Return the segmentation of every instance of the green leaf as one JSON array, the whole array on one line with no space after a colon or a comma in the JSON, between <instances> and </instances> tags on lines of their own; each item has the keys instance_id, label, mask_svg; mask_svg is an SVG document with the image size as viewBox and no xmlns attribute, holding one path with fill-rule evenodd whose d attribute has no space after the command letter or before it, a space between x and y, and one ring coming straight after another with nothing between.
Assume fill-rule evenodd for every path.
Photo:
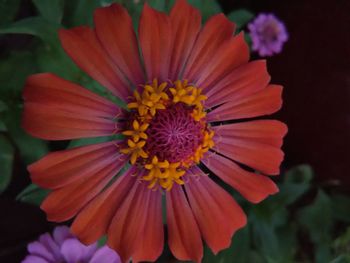
<instances>
[{"instance_id":1,"label":"green leaf","mask_svg":"<svg viewBox=\"0 0 350 263\"><path fill-rule=\"evenodd\" d=\"M20 4L20 0L0 0L0 26L2 26L10 23L14 20L19 8Z\"/></svg>"},{"instance_id":2,"label":"green leaf","mask_svg":"<svg viewBox=\"0 0 350 263\"><path fill-rule=\"evenodd\" d=\"M66 8L67 12L65 13L65 17L66 21L69 26L70 27L75 26L88 25L92 26L93 24L93 13L96 8L101 7L101 1L99 0L77 0L73 1L66 1Z\"/></svg>"},{"instance_id":3,"label":"green leaf","mask_svg":"<svg viewBox=\"0 0 350 263\"><path fill-rule=\"evenodd\" d=\"M330 263L350 263L350 254L346 254L344 255L340 255L336 258L331 261Z\"/></svg>"},{"instance_id":4,"label":"green leaf","mask_svg":"<svg viewBox=\"0 0 350 263\"><path fill-rule=\"evenodd\" d=\"M25 188L22 192L17 195L16 200L31 204L38 206L39 206L48 194L49 192L49 190L43 189L38 186L34 184L31 184Z\"/></svg>"},{"instance_id":5,"label":"green leaf","mask_svg":"<svg viewBox=\"0 0 350 263\"><path fill-rule=\"evenodd\" d=\"M21 108L15 107L17 108L12 108L8 111L4 113L4 117L3 119L5 123L8 130L10 136L15 143L19 150L21 156L27 165L37 160L42 157L48 153L48 146L46 142L42 140L34 138L29 135L22 129L21 124Z\"/></svg>"},{"instance_id":6,"label":"green leaf","mask_svg":"<svg viewBox=\"0 0 350 263\"><path fill-rule=\"evenodd\" d=\"M39 37L39 38L45 42L53 45L58 42L58 37L57 32L60 26L51 22L47 20L42 17L30 17L18 21L12 24L5 27L0 28L0 34L27 34Z\"/></svg>"},{"instance_id":7,"label":"green leaf","mask_svg":"<svg viewBox=\"0 0 350 263\"><path fill-rule=\"evenodd\" d=\"M302 226L303 226L308 230L311 241L316 245L316 262L323 263L327 263L332 259L330 258L331 254L330 250L331 244L331 236L330 236L333 224L332 219L332 215L331 202L329 197L321 190L319 190L317 196L312 204L301 209L298 214L298 220Z\"/></svg>"},{"instance_id":8,"label":"green leaf","mask_svg":"<svg viewBox=\"0 0 350 263\"><path fill-rule=\"evenodd\" d=\"M200 10L202 17L202 21L204 22L210 17L218 13L221 13L222 11L221 7L220 6L217 2L218 1L210 0L188 0L187 2L191 5ZM175 2L175 0L169 0L167 7L168 12L171 9Z\"/></svg>"},{"instance_id":9,"label":"green leaf","mask_svg":"<svg viewBox=\"0 0 350 263\"><path fill-rule=\"evenodd\" d=\"M293 203L309 190L311 181L313 176L313 172L311 167L307 165L300 165L293 168L286 172L284 176L284 181L279 187L281 191L270 199L278 206L282 207L286 205L289 205Z\"/></svg>"},{"instance_id":10,"label":"green leaf","mask_svg":"<svg viewBox=\"0 0 350 263\"><path fill-rule=\"evenodd\" d=\"M62 19L64 7L64 0L32 0L34 4L42 16L49 21L59 24L61 24L60 23Z\"/></svg>"},{"instance_id":11,"label":"green leaf","mask_svg":"<svg viewBox=\"0 0 350 263\"><path fill-rule=\"evenodd\" d=\"M77 147L84 146L88 145L101 143L114 140L120 140L125 137L122 136L124 135L118 134L117 135L100 137L91 138L87 138L81 139L71 140L67 148L73 148Z\"/></svg>"},{"instance_id":12,"label":"green leaf","mask_svg":"<svg viewBox=\"0 0 350 263\"><path fill-rule=\"evenodd\" d=\"M350 223L350 197L345 195L337 194L331 197L332 206L332 214L335 219L342 221L346 223Z\"/></svg>"},{"instance_id":13,"label":"green leaf","mask_svg":"<svg viewBox=\"0 0 350 263\"><path fill-rule=\"evenodd\" d=\"M12 174L13 163L14 157L14 149L12 145L5 136L4 136L0 134L0 193L4 191L6 189L10 182Z\"/></svg>"},{"instance_id":14,"label":"green leaf","mask_svg":"<svg viewBox=\"0 0 350 263\"><path fill-rule=\"evenodd\" d=\"M159 11L164 11L162 12L166 11L166 1L164 0L147 0L148 4L152 7Z\"/></svg>"},{"instance_id":15,"label":"green leaf","mask_svg":"<svg viewBox=\"0 0 350 263\"><path fill-rule=\"evenodd\" d=\"M237 29L240 29L244 27L248 22L254 18L254 14L251 12L245 9L239 9L232 12L227 16L229 20L235 23L237 27Z\"/></svg>"},{"instance_id":16,"label":"green leaf","mask_svg":"<svg viewBox=\"0 0 350 263\"><path fill-rule=\"evenodd\" d=\"M13 52L9 54L9 56L0 60L0 94L1 98L6 98L6 105L3 101L0 106L1 109L0 112L4 111L7 108L14 102L12 101L18 102L21 98L21 94L24 84L25 80L27 76L34 73L37 69L34 56L31 52L25 51L19 52ZM16 73L14 78L14 72Z\"/></svg>"}]
</instances>

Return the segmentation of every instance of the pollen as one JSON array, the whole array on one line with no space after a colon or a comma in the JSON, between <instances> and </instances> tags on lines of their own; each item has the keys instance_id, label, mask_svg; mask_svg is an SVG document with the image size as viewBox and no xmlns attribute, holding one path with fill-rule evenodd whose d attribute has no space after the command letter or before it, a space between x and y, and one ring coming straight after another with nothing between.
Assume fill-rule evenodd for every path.
<instances>
[{"instance_id":1,"label":"pollen","mask_svg":"<svg viewBox=\"0 0 350 263\"><path fill-rule=\"evenodd\" d=\"M171 190L174 184L183 185L185 182L183 178L187 170L194 165L198 164L203 157L214 145L213 137L214 133L206 122L206 111L203 104L207 97L202 94L202 89L196 87L185 80L170 81L159 83L156 78L153 81L139 87L134 91L134 95L127 106L130 111L130 119L126 121L128 128L122 134L127 136L126 147L120 150L122 153L130 155L130 163L144 170L144 172L140 179L149 183L148 188L155 190L160 188L167 191Z\"/></svg>"}]
</instances>

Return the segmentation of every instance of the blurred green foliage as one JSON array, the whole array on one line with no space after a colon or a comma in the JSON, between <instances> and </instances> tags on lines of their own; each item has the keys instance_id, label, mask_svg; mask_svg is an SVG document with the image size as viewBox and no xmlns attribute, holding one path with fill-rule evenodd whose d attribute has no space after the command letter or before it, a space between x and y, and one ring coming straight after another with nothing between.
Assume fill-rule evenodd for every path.
<instances>
[{"instance_id":1,"label":"blurred green foliage","mask_svg":"<svg viewBox=\"0 0 350 263\"><path fill-rule=\"evenodd\" d=\"M2 50L0 64L0 194L10 183L16 156L20 158L20 163L27 165L37 160L50 151L49 143L32 137L23 131L20 124L22 107L21 94L27 76L37 72L52 72L64 78L80 84L104 96L110 96L106 90L82 72L66 55L60 45L57 34L58 28L67 28L80 25L92 25L94 8L117 2L122 4L130 11L136 29L141 10L145 0L32 0L32 6L37 11L35 16L16 19L21 2L20 0L0 0L0 37L10 34L22 34L29 35L29 41L25 48ZM205 250L204 262L271 263L313 262L322 263L328 262L337 263L350 262L350 227L346 228L350 221L350 197L338 194L333 195L312 184L313 172L309 166L301 165L286 172L279 184L280 193L257 205L251 205L233 192L248 215L249 222L246 227L237 232L230 247L214 256L207 247ZM27 187L17 196L18 200L38 206L49 192L32 184ZM222 12L220 5L215 0L187 0L193 5L200 9L204 21L214 14ZM240 9L228 14L228 18L237 24L237 29L241 31L254 16L249 10ZM151 6L161 11L169 11L175 0L147 0ZM69 143L68 148L104 141L109 138L76 140ZM122 106L120 99L115 102Z\"/></svg>"}]
</instances>

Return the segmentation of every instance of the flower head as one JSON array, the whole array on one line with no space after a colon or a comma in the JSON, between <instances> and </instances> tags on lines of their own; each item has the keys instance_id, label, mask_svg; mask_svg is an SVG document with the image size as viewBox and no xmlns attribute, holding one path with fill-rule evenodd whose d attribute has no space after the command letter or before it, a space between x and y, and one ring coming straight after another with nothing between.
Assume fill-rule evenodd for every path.
<instances>
[{"instance_id":1,"label":"flower head","mask_svg":"<svg viewBox=\"0 0 350 263\"><path fill-rule=\"evenodd\" d=\"M221 180L233 187L248 200L256 203L279 190L267 175L277 175L284 155L280 148L287 129L282 122L271 120L245 120L277 112L281 106L281 86L269 84L270 79L264 60L249 62L249 50L242 34L234 35L235 27L223 14L214 15L201 27L201 14L184 0L177 0L169 15L155 10L145 4L140 20L138 38L134 32L130 16L122 6L116 4L96 10L94 16L95 28L81 27L60 31L59 35L64 49L80 68L125 102L125 109L77 85L50 74L33 75L27 80L24 95L25 100L23 126L31 135L50 140L61 140L122 134L124 138L52 153L28 167L33 182L52 191L41 206L51 221L61 222L75 217L71 230L84 244L91 244L104 234L108 237L108 245L117 251L123 262L155 261L161 254L164 244L162 200L165 196L169 248L179 260L201 261L203 251L202 238L215 253L229 246L233 233L246 224L246 215L228 193L216 184L215 180ZM253 168L249 172L245 167Z\"/></svg>"},{"instance_id":2,"label":"flower head","mask_svg":"<svg viewBox=\"0 0 350 263\"><path fill-rule=\"evenodd\" d=\"M47 262L56 263L98 263L102 262L115 263L121 263L120 259L117 253L108 247L104 246L99 248L96 243L87 246L83 244L74 236L69 232L69 228L65 226L59 226L55 228L52 236L48 233L41 235L38 240L33 242L28 245L28 249L29 255L21 263L43 263Z\"/></svg>"},{"instance_id":3,"label":"flower head","mask_svg":"<svg viewBox=\"0 0 350 263\"><path fill-rule=\"evenodd\" d=\"M253 50L258 52L260 56L270 56L280 53L284 44L288 39L288 33L284 24L284 23L272 14L266 14L262 13L257 16L254 21L249 24L248 27L253 44L252 46Z\"/></svg>"}]
</instances>

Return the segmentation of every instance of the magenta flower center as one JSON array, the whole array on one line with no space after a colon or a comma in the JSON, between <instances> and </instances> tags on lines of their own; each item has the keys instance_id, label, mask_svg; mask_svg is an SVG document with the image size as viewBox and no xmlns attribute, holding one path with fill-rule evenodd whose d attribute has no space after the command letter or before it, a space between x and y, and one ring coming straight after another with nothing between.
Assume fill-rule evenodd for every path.
<instances>
[{"instance_id":1,"label":"magenta flower center","mask_svg":"<svg viewBox=\"0 0 350 263\"><path fill-rule=\"evenodd\" d=\"M148 137L146 147L147 152L149 152L150 156L156 156L161 160L167 160L172 163L179 162L186 160L193 156L197 148L199 147L203 140L203 125L201 122L195 121L191 115L193 108L188 106L183 103L178 103L170 106L166 109L157 111L157 113L150 123L147 133Z\"/></svg>"}]
</instances>

